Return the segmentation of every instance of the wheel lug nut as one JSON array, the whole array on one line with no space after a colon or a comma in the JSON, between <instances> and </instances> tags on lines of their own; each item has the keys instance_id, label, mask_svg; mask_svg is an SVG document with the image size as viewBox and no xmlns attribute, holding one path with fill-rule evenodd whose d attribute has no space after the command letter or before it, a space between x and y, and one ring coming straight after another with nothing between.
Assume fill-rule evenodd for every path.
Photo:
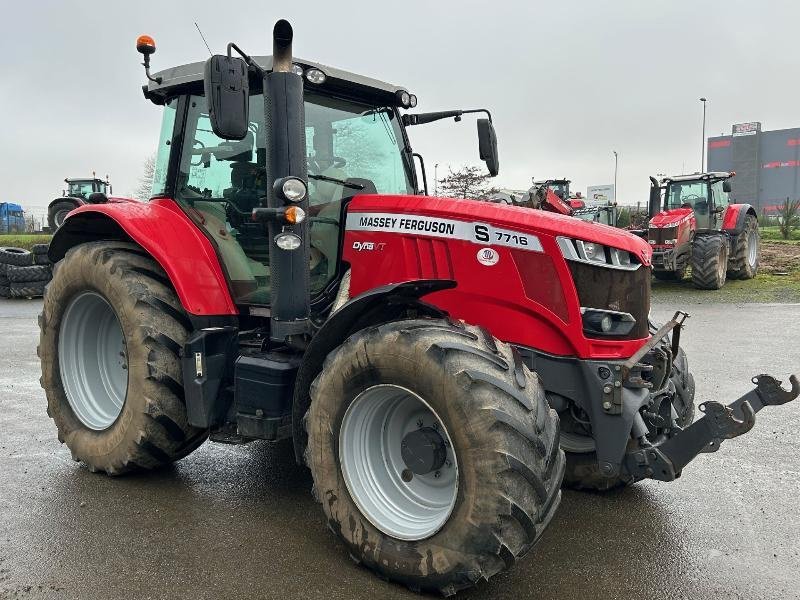
<instances>
[{"instance_id":1,"label":"wheel lug nut","mask_svg":"<svg viewBox=\"0 0 800 600\"><path fill-rule=\"evenodd\" d=\"M439 478L441 474L441 472L437 470L434 474L435 479L436 478Z\"/></svg>"}]
</instances>

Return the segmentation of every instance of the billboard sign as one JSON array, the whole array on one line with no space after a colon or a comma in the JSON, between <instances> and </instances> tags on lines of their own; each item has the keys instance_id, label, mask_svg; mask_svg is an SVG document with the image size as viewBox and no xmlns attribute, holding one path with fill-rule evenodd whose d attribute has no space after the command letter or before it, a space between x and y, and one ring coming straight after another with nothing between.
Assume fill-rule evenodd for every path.
<instances>
[{"instance_id":1,"label":"billboard sign","mask_svg":"<svg viewBox=\"0 0 800 600\"><path fill-rule=\"evenodd\" d=\"M748 123L733 124L732 129L732 136L739 136L754 135L761 132L761 122L750 122Z\"/></svg>"},{"instance_id":2,"label":"billboard sign","mask_svg":"<svg viewBox=\"0 0 800 600\"><path fill-rule=\"evenodd\" d=\"M616 202L615 193L615 188L613 184L606 185L601 185L589 186L587 189L587 193L586 198L589 204L606 204L610 203L612 204Z\"/></svg>"}]
</instances>

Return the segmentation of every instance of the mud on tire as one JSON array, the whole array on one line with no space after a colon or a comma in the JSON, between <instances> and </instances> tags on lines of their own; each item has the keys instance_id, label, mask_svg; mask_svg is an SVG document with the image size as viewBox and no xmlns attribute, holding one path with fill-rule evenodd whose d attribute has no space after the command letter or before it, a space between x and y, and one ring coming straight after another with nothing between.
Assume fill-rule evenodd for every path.
<instances>
[{"instance_id":1,"label":"mud on tire","mask_svg":"<svg viewBox=\"0 0 800 600\"><path fill-rule=\"evenodd\" d=\"M527 552L540 537L558 504L565 459L558 445L559 431L557 414L549 408L537 376L529 371L509 345L497 341L482 329L442 320L421 319L394 322L358 332L330 354L311 388L312 405L305 419L309 439L305 459L313 474L315 497L321 502L330 527L342 540L353 557L383 576L417 590L436 590L448 596L506 569ZM442 527L423 539L405 541L382 532L358 508L344 478L339 450L339 438L345 413L364 391L385 384L400 386L423 398L439 417L452 442L459 471L454 504Z\"/></svg>"},{"instance_id":2,"label":"mud on tire","mask_svg":"<svg viewBox=\"0 0 800 600\"><path fill-rule=\"evenodd\" d=\"M697 288L711 290L721 289L726 280L728 253L727 237L723 235L698 235L693 241L691 262L692 282Z\"/></svg>"},{"instance_id":3,"label":"mud on tire","mask_svg":"<svg viewBox=\"0 0 800 600\"><path fill-rule=\"evenodd\" d=\"M184 401L179 354L191 325L166 275L156 262L138 246L129 243L95 242L76 246L56 265L54 277L47 288L40 322L40 345L38 349L42 368L41 384L47 396L48 413L56 424L59 440L67 444L76 460L83 461L91 470L116 475L130 470L155 468L183 457L200 445L206 438L208 432L188 426ZM92 292L106 301L115 314L123 334L128 373L124 401L120 413L112 423L103 429L93 429L77 416L67 397L59 365L59 339L62 322L71 302L85 292Z\"/></svg>"}]
</instances>

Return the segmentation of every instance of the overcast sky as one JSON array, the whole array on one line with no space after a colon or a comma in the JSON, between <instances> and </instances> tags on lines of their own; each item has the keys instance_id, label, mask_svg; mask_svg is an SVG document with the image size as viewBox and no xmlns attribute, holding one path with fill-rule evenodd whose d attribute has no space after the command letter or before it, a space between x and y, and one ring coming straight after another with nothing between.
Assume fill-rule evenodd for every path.
<instances>
[{"instance_id":1,"label":"overcast sky","mask_svg":"<svg viewBox=\"0 0 800 600\"><path fill-rule=\"evenodd\" d=\"M619 200L624 203L646 202L649 174L698 170L700 165L702 96L708 97L708 135L728 133L733 122L760 120L766 130L799 126L798 30L800 1L589 1L399 2L291 2L239 1L146 2L1 0L0 35L0 103L2 124L0 201L18 202L37 215L63 189L63 177L110 174L116 195L130 194L136 187L144 158L155 149L161 110L142 98L143 71L134 48L137 35L148 32L157 42L154 70L207 58L208 54L192 22L197 20L214 52L221 52L230 40L252 54L269 54L271 26L278 17L289 18L295 29L296 55L402 85L418 95L420 111L483 107L491 109L499 138L501 169L498 186L525 189L532 178L569 177L575 190L613 181L613 149L619 152ZM411 129L412 145L425 156L430 181L438 161L440 178L448 165L479 164L474 118L457 123L450 120Z\"/></svg>"}]
</instances>

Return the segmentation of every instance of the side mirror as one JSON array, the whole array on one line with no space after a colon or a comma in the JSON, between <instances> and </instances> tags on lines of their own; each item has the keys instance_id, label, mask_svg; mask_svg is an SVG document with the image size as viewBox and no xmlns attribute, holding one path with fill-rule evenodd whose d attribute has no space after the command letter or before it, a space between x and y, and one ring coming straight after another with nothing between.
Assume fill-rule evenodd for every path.
<instances>
[{"instance_id":1,"label":"side mirror","mask_svg":"<svg viewBox=\"0 0 800 600\"><path fill-rule=\"evenodd\" d=\"M249 121L249 86L248 67L244 59L222 55L215 55L206 60L204 72L204 90L208 105L209 116L214 134L221 138L229 140L243 140L248 133Z\"/></svg>"},{"instance_id":2,"label":"side mirror","mask_svg":"<svg viewBox=\"0 0 800 600\"><path fill-rule=\"evenodd\" d=\"M732 191L732 187L731 183L729 179L727 179L722 182L722 188L724 192L729 193Z\"/></svg>"},{"instance_id":3,"label":"side mirror","mask_svg":"<svg viewBox=\"0 0 800 600\"><path fill-rule=\"evenodd\" d=\"M479 146L479 155L481 159L485 161L490 174L493 177L498 175L499 171L499 158L496 134L492 122L488 119L478 119L477 122Z\"/></svg>"}]
</instances>

